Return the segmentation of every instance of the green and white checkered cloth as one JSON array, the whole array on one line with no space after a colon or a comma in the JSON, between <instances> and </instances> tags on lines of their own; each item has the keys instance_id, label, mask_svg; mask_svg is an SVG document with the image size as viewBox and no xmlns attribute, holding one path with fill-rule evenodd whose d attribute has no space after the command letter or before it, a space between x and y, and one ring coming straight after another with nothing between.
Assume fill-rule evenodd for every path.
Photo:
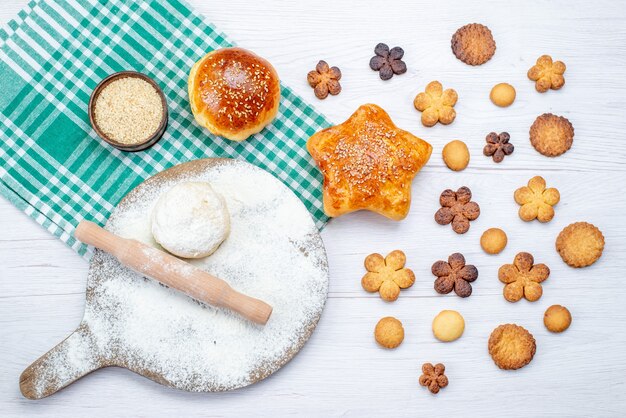
<instances>
[{"instance_id":1,"label":"green and white checkered cloth","mask_svg":"<svg viewBox=\"0 0 626 418\"><path fill-rule=\"evenodd\" d=\"M306 205L320 228L328 221L322 209L321 192L321 176L304 147L308 137L320 129L329 126L329 122L289 88L283 85L279 115L271 125L250 139L238 144L212 135L196 124L190 110L187 93L187 76L194 62L211 50L232 45L231 41L181 0L126 1L122 0L37 0L32 2L0 31L0 192L31 217L82 255L89 255L85 246L73 238L72 230L83 217L104 224L117 202L130 190L145 179L173 165L198 158L225 157L243 159L272 173L294 191ZM121 70L134 70L146 73L158 82L168 99L169 124L163 138L149 150L133 153L119 151L100 140L89 125L87 106L92 89L107 75Z\"/></svg>"}]
</instances>

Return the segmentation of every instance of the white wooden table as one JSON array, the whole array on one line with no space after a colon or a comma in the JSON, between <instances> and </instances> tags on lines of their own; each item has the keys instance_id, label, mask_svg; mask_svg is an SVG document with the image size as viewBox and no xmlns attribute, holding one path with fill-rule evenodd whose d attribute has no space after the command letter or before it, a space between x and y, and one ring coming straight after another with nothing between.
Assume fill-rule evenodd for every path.
<instances>
[{"instance_id":1,"label":"white wooden table","mask_svg":"<svg viewBox=\"0 0 626 418\"><path fill-rule=\"evenodd\" d=\"M407 219L397 224L370 213L357 213L334 220L323 232L331 268L331 284L328 302L318 328L300 354L282 370L260 384L230 393L194 394L168 389L122 369L103 369L44 401L28 401L19 394L18 377L26 366L73 330L82 316L87 263L4 200L0 200L0 411L2 417L133 417L286 415L325 416L516 416L617 416L626 414L626 234L624 181L626 177L626 124L623 113L626 103L626 4L617 2L559 1L527 1L505 6L501 1L467 2L382 1L374 2L320 0L308 2L230 0L225 2L194 0L195 6L240 44L272 61L283 80L337 123L347 118L361 103L375 102L387 110L397 124L434 144L432 160L414 181L412 210ZM362 259L371 252L385 252L404 249L418 281L392 304L361 290ZM504 301L496 269L511 262L517 251L529 251L553 270L538 303ZM554 238L565 225L582 219L600 226L607 240L604 255L596 265L585 269L567 268L554 249ZM499 371L487 353L487 339L495 325L516 322L535 334L538 352L530 365L516 372ZM569 117L577 132L572 150L557 159L544 158L529 145L528 130L536 115L549 111ZM550 224L524 223L518 217L512 192L534 175L542 175L563 197ZM459 250L481 271L470 299L435 294L430 264ZM458 91L457 120L450 126L423 127L411 103L415 95L434 78ZM483 212L462 237L433 221L441 190L469 185ZM473 21L489 25L497 41L497 53L488 64L473 68L458 61L450 51L450 37L457 28ZM567 63L566 86L558 92L536 93L525 72L544 52ZM408 73L383 83L367 64L378 41L404 47ZM341 68L343 92L319 102L306 83L306 74L321 58ZM436 342L430 330L432 318L442 309L456 309L464 315L467 329L461 339L452 343ZM385 351L375 344L372 331L378 319L389 314L403 320L407 336L397 350ZM486 133L508 131L516 148L514 154L498 166L481 154ZM451 384L436 397L417 384L422 362L444 362ZM439 157L444 144L453 139L464 139L473 155L469 168L459 173L450 172ZM543 310L555 303L566 305L574 317L571 329L560 335L549 334L542 324ZM492 225L508 232L509 245L500 256L486 256L479 247L480 233ZM517 88L517 100L511 108L498 109L487 100L491 86L499 82L509 82ZM1 1L0 23L10 20L27 0Z\"/></svg>"}]
</instances>

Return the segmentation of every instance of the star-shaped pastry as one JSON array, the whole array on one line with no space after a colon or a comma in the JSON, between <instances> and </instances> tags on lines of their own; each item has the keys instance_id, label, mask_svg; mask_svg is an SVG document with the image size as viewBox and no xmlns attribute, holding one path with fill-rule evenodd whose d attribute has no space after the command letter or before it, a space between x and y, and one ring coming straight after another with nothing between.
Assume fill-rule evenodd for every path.
<instances>
[{"instance_id":1,"label":"star-shaped pastry","mask_svg":"<svg viewBox=\"0 0 626 418\"><path fill-rule=\"evenodd\" d=\"M430 158L432 147L429 143L397 127L386 112L375 104L364 104L343 123L323 130L313 135L307 142L307 149L319 167L324 176L323 196L324 210L328 216L335 217L351 212L364 209L376 212L394 220L401 220L408 214L411 197L411 184L414 177Z\"/></svg>"}]
</instances>

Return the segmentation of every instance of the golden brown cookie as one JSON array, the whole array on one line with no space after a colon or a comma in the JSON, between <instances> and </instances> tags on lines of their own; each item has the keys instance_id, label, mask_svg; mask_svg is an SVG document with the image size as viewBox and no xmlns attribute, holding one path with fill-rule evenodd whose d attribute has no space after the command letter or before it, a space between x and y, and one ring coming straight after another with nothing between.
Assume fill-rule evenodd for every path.
<instances>
[{"instance_id":1,"label":"golden brown cookie","mask_svg":"<svg viewBox=\"0 0 626 418\"><path fill-rule=\"evenodd\" d=\"M531 221L535 219L543 223L548 222L553 219L555 212L553 208L560 200L560 192L555 188L546 188L546 181L540 176L535 176L529 180L528 185L517 189L514 193L514 200L521 206L518 213L520 218L527 222Z\"/></svg>"},{"instance_id":2,"label":"golden brown cookie","mask_svg":"<svg viewBox=\"0 0 626 418\"><path fill-rule=\"evenodd\" d=\"M401 322L397 319L393 317L384 317L376 324L374 336L377 342L382 346L386 348L391 349L398 347L402 342L404 338L404 330Z\"/></svg>"},{"instance_id":3,"label":"golden brown cookie","mask_svg":"<svg viewBox=\"0 0 626 418\"><path fill-rule=\"evenodd\" d=\"M496 48L496 44L489 28L481 24L476 23L472 23L459 28L454 34L451 41L452 50L455 56L464 63L471 65L481 65L491 59L495 52Z\"/></svg>"},{"instance_id":4,"label":"golden brown cookie","mask_svg":"<svg viewBox=\"0 0 626 418\"><path fill-rule=\"evenodd\" d=\"M307 80L309 84L314 90L315 96L319 99L325 99L329 94L336 95L341 92L341 86L339 81L341 78L341 72L339 68L334 66L330 67L324 60L320 60L315 69L307 74Z\"/></svg>"},{"instance_id":5,"label":"golden brown cookie","mask_svg":"<svg viewBox=\"0 0 626 418\"><path fill-rule=\"evenodd\" d=\"M567 118L549 113L545 113L536 118L530 129L530 141L534 148L540 153L549 157L555 157L564 153L570 149L573 143L574 133L574 128Z\"/></svg>"},{"instance_id":6,"label":"golden brown cookie","mask_svg":"<svg viewBox=\"0 0 626 418\"><path fill-rule=\"evenodd\" d=\"M490 93L490 98L492 102L496 105L500 107L507 107L511 105L514 101L516 97L516 92L515 88L511 85L507 83L500 83L495 85L492 89Z\"/></svg>"},{"instance_id":7,"label":"golden brown cookie","mask_svg":"<svg viewBox=\"0 0 626 418\"><path fill-rule=\"evenodd\" d=\"M436 222L441 225L452 224L452 229L458 234L464 234L470 229L470 221L476 220L480 214L480 206L475 202L471 201L472 195L471 190L464 185L455 192L451 189L447 189L442 192L440 196L440 202L441 208L436 212L434 217Z\"/></svg>"},{"instance_id":8,"label":"golden brown cookie","mask_svg":"<svg viewBox=\"0 0 626 418\"><path fill-rule=\"evenodd\" d=\"M536 351L536 343L534 338L531 333L524 328L515 324L505 324L497 327L491 334L488 343L488 350L494 362L499 368L507 370L515 370L525 366L532 360Z\"/></svg>"},{"instance_id":9,"label":"golden brown cookie","mask_svg":"<svg viewBox=\"0 0 626 418\"><path fill-rule=\"evenodd\" d=\"M449 381L445 374L445 367L443 364L439 363L433 366L433 364L429 363L424 363L422 367L422 374L419 379L419 384L422 386L427 387L432 394L437 394L440 390L448 385Z\"/></svg>"},{"instance_id":10,"label":"golden brown cookie","mask_svg":"<svg viewBox=\"0 0 626 418\"><path fill-rule=\"evenodd\" d=\"M480 240L480 244L484 251L489 254L497 254L501 252L506 246L508 241L506 233L502 230L498 228L490 228L483 233Z\"/></svg>"},{"instance_id":11,"label":"golden brown cookie","mask_svg":"<svg viewBox=\"0 0 626 418\"><path fill-rule=\"evenodd\" d=\"M543 290L541 283L549 277L550 273L550 269L544 264L534 264L534 258L530 253L524 252L520 252L515 256L514 263L501 266L498 272L498 279L505 284L503 291L504 298L510 302L517 302L523 297L532 302L537 301L542 295Z\"/></svg>"},{"instance_id":12,"label":"golden brown cookie","mask_svg":"<svg viewBox=\"0 0 626 418\"><path fill-rule=\"evenodd\" d=\"M535 81L535 87L538 92L542 93L548 91L549 89L558 90L565 84L564 74L566 67L564 63L560 61L553 61L551 56L547 55L543 55L538 58L535 65L529 69L527 75L530 80Z\"/></svg>"},{"instance_id":13,"label":"golden brown cookie","mask_svg":"<svg viewBox=\"0 0 626 418\"><path fill-rule=\"evenodd\" d=\"M456 116L456 112L454 108L458 98L457 92L453 89L447 89L443 90L443 86L440 82L435 80L429 83L426 87L424 92L420 92L414 99L414 106L418 111L422 112L421 119L422 124L427 127L432 127L438 122L442 124L447 125L453 122Z\"/></svg>"},{"instance_id":14,"label":"golden brown cookie","mask_svg":"<svg viewBox=\"0 0 626 418\"><path fill-rule=\"evenodd\" d=\"M365 291L372 292L379 292L381 298L387 301L395 301L398 297L401 290L412 286L415 281L415 276L412 270L405 268L406 258L405 254L399 250L394 250L385 257L377 253L371 254L366 257L364 264L367 272L363 277L361 283Z\"/></svg>"},{"instance_id":15,"label":"golden brown cookie","mask_svg":"<svg viewBox=\"0 0 626 418\"><path fill-rule=\"evenodd\" d=\"M439 340L445 342L450 342L460 338L464 331L465 324L463 316L459 312L452 310L443 310L433 319L432 326L432 330L435 337Z\"/></svg>"},{"instance_id":16,"label":"golden brown cookie","mask_svg":"<svg viewBox=\"0 0 626 418\"><path fill-rule=\"evenodd\" d=\"M598 260L602 254L605 243L604 237L601 231L595 226L586 222L577 222L569 225L562 230L558 236L556 242L556 248L564 262L573 267L579 268L589 266Z\"/></svg>"},{"instance_id":17,"label":"golden brown cookie","mask_svg":"<svg viewBox=\"0 0 626 418\"><path fill-rule=\"evenodd\" d=\"M454 171L460 171L466 168L469 162L470 158L470 154L467 145L463 142L459 140L454 140L445 145L442 151L442 155L444 162L448 168Z\"/></svg>"},{"instance_id":18,"label":"golden brown cookie","mask_svg":"<svg viewBox=\"0 0 626 418\"><path fill-rule=\"evenodd\" d=\"M559 333L564 331L570 326L572 319L571 315L568 309L560 305L552 305L545 311L544 316L544 324L548 330L555 333Z\"/></svg>"}]
</instances>

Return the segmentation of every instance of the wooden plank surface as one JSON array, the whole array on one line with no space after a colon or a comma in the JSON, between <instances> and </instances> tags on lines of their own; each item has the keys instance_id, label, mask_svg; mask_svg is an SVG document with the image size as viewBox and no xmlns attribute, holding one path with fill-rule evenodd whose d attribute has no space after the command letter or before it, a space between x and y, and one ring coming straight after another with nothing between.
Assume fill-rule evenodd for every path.
<instances>
[{"instance_id":1,"label":"wooden plank surface","mask_svg":"<svg viewBox=\"0 0 626 418\"><path fill-rule=\"evenodd\" d=\"M433 158L414 182L411 214L398 224L364 212L335 219L323 232L331 269L330 297L317 330L299 355L278 374L250 388L224 394L191 394L165 388L122 369L101 370L50 398L35 402L20 397L17 377L27 365L73 330L82 316L87 263L4 200L0 200L0 406L2 417L117 416L137 417L290 415L319 416L623 416L626 412L626 311L625 260L626 226L621 215L626 206L623 184L626 179L626 123L622 114L626 104L626 4L622 2L528 1L505 5L499 1L437 3L407 0L388 2L328 1L305 2L232 0L225 2L195 0L190 2L240 45L254 50L274 63L282 79L332 120L341 123L363 102L381 104L399 125L434 144ZM402 248L417 276L416 284L391 305L361 290L362 261L369 252L384 252ZM510 304L503 299L496 269L525 249L553 270L539 302ZM562 227L580 219L600 226L606 238L606 253L596 265L579 271L566 266L554 250L554 239ZM513 373L498 370L487 354L487 339L493 327L509 321L525 326L537 338L537 355L529 366ZM512 192L537 173L562 192L555 219L547 225L519 221ZM528 143L528 128L536 116L547 111L567 116L577 130L572 150L553 160L539 155ZM458 250L481 271L470 299L437 295L432 289L431 264ZM459 236L432 221L441 190L468 185L483 210L467 235ZM455 29L469 22L482 22L492 29L499 49L487 65L472 68L454 59L448 44ZM423 127L412 105L413 97L435 78L458 91L457 120L450 126ZM567 63L566 86L558 92L536 93L525 72L544 52ZM404 47L408 73L383 83L367 66L377 42ZM306 83L306 74L320 58L343 69L342 94L319 102ZM436 341L430 330L432 318L442 309L458 309L466 319L466 332L460 340L446 344ZM379 318L390 314L404 321L406 340L396 351L381 350L373 340L373 327ZM445 362L451 384L435 398L417 384L422 362ZM443 145L454 138L466 141L473 157L469 168L459 174L449 171L439 158ZM481 154L486 133L508 130L517 149L499 166ZM555 302L569 307L574 319L570 330L560 335L549 334L542 325L543 310ZM499 256L486 256L477 244L482 231L495 225L508 231L509 245ZM498 82L509 82L517 88L517 101L508 109L495 108L488 100L489 89ZM1 1L0 24L12 19L26 0Z\"/></svg>"}]
</instances>

